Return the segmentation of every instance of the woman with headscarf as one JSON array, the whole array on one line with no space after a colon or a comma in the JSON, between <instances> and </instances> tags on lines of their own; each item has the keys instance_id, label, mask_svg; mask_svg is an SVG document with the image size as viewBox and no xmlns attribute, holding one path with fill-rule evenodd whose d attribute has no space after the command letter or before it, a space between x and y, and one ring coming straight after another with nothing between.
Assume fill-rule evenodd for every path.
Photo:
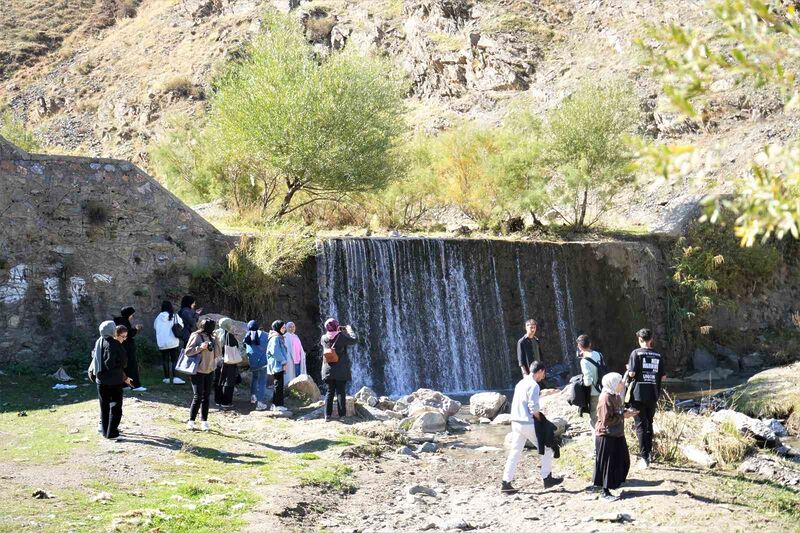
<instances>
[{"instance_id":1,"label":"woman with headscarf","mask_svg":"<svg viewBox=\"0 0 800 533\"><path fill-rule=\"evenodd\" d=\"M97 387L101 418L100 431L104 437L113 440L119 437L119 426L122 415L123 391L125 385L131 385L131 379L125 375L124 369L127 363L127 356L126 351L122 344L127 337L127 328L121 325L115 326L114 321L105 321L99 327L100 335L95 344L93 355L93 363L91 368Z\"/></svg>"},{"instance_id":2,"label":"woman with headscarf","mask_svg":"<svg viewBox=\"0 0 800 533\"><path fill-rule=\"evenodd\" d=\"M351 363L347 351L347 347L356 343L357 338L351 326L341 327L335 318L328 318L325 322L324 327L326 332L321 337L323 352L333 351L336 355L336 362L329 362L327 358L323 357L321 378L327 385L325 412L325 422L330 421L332 417L334 394L337 398L337 407L339 419L346 416L346 383L351 380Z\"/></svg>"},{"instance_id":3,"label":"woman with headscarf","mask_svg":"<svg viewBox=\"0 0 800 533\"><path fill-rule=\"evenodd\" d=\"M213 340L213 334L216 325L214 321L209 319L201 319L196 331L192 333L185 349L185 355L190 356L200 355L200 359L197 368L197 374L190 376L193 392L193 398L190 408L189 418L186 429L193 430L198 412L201 416L201 430L209 431L208 416L210 396L216 364L216 360L219 348Z\"/></svg>"},{"instance_id":4,"label":"woman with headscarf","mask_svg":"<svg viewBox=\"0 0 800 533\"><path fill-rule=\"evenodd\" d=\"M284 402L284 374L287 366L288 354L283 335L285 332L285 324L282 320L277 320L272 323L268 341L267 354L268 361L267 368L267 373L274 379L273 411L285 411Z\"/></svg>"},{"instance_id":5,"label":"woman with headscarf","mask_svg":"<svg viewBox=\"0 0 800 533\"><path fill-rule=\"evenodd\" d=\"M597 412L597 422L595 428L595 464L593 484L598 487L602 487L604 501L614 501L620 498L609 492L625 482L630 466L630 459L624 431L624 419L635 416L637 412L630 410L624 410L623 401L620 395L624 387L622 376L617 373L608 373L602 379L603 387L598 401Z\"/></svg>"},{"instance_id":6,"label":"woman with headscarf","mask_svg":"<svg viewBox=\"0 0 800 533\"><path fill-rule=\"evenodd\" d=\"M184 325L183 321L175 311L172 303L166 300L162 302L161 311L156 317L154 321L154 329L156 333L157 344L162 356L162 367L164 375L163 382L171 384L183 384L186 382L180 378L175 376L175 368L179 354L179 349L181 338L175 334L174 329L178 329L181 336L183 331Z\"/></svg>"},{"instance_id":7,"label":"woman with headscarf","mask_svg":"<svg viewBox=\"0 0 800 533\"><path fill-rule=\"evenodd\" d=\"M295 322L286 322L286 332L284 337L289 355L291 360L287 366L287 376L290 374L290 370L293 370L293 375L291 379L287 378L286 383L290 382L293 378L307 373L306 364L306 354L304 350L300 338L295 334L296 328Z\"/></svg>"},{"instance_id":8,"label":"woman with headscarf","mask_svg":"<svg viewBox=\"0 0 800 533\"><path fill-rule=\"evenodd\" d=\"M215 402L217 406L224 409L232 407L234 390L238 376L238 362L232 364L226 363L224 359L226 346L234 349L239 350L239 343L232 332L233 322L230 318L225 317L219 320L219 328L216 332L216 338L222 356L219 360L216 368L214 381L215 387Z\"/></svg>"},{"instance_id":9,"label":"woman with headscarf","mask_svg":"<svg viewBox=\"0 0 800 533\"><path fill-rule=\"evenodd\" d=\"M248 331L244 340L246 352L248 356L251 373L251 384L250 388L251 396L251 404L256 404L256 410L263 411L267 409L266 399L267 391L267 353L268 337L267 333L261 330L257 321L251 319L248 323Z\"/></svg>"},{"instance_id":10,"label":"woman with headscarf","mask_svg":"<svg viewBox=\"0 0 800 533\"><path fill-rule=\"evenodd\" d=\"M189 338L197 329L197 323L202 312L202 308L197 308L197 303L195 297L190 295L184 295L181 301L181 306L178 314L184 324L184 328L181 337L184 347L187 345Z\"/></svg>"},{"instance_id":11,"label":"woman with headscarf","mask_svg":"<svg viewBox=\"0 0 800 533\"><path fill-rule=\"evenodd\" d=\"M125 348L127 356L127 367L124 369L127 376L131 378L131 387L134 392L145 392L147 389L141 385L139 368L136 353L136 343L134 337L142 328L141 324L137 324L134 328L131 323L132 318L135 312L134 308L130 306L126 306L121 309L120 316L114 318L115 324L125 326L127 330L128 334L123 346Z\"/></svg>"}]
</instances>

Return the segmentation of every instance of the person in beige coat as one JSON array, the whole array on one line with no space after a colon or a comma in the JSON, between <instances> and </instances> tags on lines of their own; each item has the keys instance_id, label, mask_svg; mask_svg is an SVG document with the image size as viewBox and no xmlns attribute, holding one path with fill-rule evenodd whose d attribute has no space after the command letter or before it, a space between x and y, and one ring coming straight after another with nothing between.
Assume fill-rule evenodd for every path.
<instances>
[{"instance_id":1,"label":"person in beige coat","mask_svg":"<svg viewBox=\"0 0 800 533\"><path fill-rule=\"evenodd\" d=\"M197 330L190 335L185 350L187 356L199 355L200 359L197 369L197 373L190 378L193 391L193 398L190 408L189 419L187 423L187 429L194 429L196 417L199 411L201 418L201 428L204 432L209 430L208 417L210 396L213 386L213 378L221 348L214 343L213 334L217 324L211 319L204 319L199 322Z\"/></svg>"}]
</instances>

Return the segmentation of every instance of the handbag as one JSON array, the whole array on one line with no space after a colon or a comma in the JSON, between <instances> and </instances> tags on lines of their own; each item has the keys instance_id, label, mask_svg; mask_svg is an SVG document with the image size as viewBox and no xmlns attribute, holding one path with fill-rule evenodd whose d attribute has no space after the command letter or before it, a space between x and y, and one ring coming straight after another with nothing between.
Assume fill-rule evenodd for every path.
<instances>
[{"instance_id":1,"label":"handbag","mask_svg":"<svg viewBox=\"0 0 800 533\"><path fill-rule=\"evenodd\" d=\"M179 324L178 324L176 319L178 315L174 314L173 315L173 323L171 327L171 331L173 335L177 338L181 338L184 327Z\"/></svg>"},{"instance_id":2,"label":"handbag","mask_svg":"<svg viewBox=\"0 0 800 533\"><path fill-rule=\"evenodd\" d=\"M226 364L238 364L242 363L242 358L241 353L238 347L228 346L227 343L224 347L224 351L223 362Z\"/></svg>"},{"instance_id":3,"label":"handbag","mask_svg":"<svg viewBox=\"0 0 800 533\"><path fill-rule=\"evenodd\" d=\"M182 349L178 358L175 369L178 372L189 375L196 375L200 360L200 355L187 356L184 349Z\"/></svg>"},{"instance_id":4,"label":"handbag","mask_svg":"<svg viewBox=\"0 0 800 533\"><path fill-rule=\"evenodd\" d=\"M329 364L334 364L338 363L339 359L338 355L336 351L333 347L325 348L323 352L323 356L325 361Z\"/></svg>"}]
</instances>

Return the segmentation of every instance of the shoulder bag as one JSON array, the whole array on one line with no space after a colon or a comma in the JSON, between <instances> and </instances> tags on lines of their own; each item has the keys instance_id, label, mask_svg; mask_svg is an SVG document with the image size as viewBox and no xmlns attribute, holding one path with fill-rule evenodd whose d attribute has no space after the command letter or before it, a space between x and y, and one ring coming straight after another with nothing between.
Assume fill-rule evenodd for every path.
<instances>
[{"instance_id":1,"label":"shoulder bag","mask_svg":"<svg viewBox=\"0 0 800 533\"><path fill-rule=\"evenodd\" d=\"M223 341L224 350L223 359L224 364L233 364L237 365L242 363L242 358L241 353L239 347L229 346L228 343L227 332Z\"/></svg>"},{"instance_id":2,"label":"shoulder bag","mask_svg":"<svg viewBox=\"0 0 800 533\"><path fill-rule=\"evenodd\" d=\"M173 317L171 329L172 334L177 338L180 339L184 329L181 325L177 323L177 314L173 312Z\"/></svg>"}]
</instances>

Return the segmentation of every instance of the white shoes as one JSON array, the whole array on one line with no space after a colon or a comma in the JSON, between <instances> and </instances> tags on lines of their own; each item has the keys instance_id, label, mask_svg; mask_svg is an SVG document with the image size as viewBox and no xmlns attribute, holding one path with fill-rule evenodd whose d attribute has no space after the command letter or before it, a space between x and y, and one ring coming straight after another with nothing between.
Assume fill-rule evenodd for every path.
<instances>
[{"instance_id":1,"label":"white shoes","mask_svg":"<svg viewBox=\"0 0 800 533\"><path fill-rule=\"evenodd\" d=\"M169 384L170 382L171 381L167 378L163 378L165 379L162 379L162 382L166 384Z\"/></svg>"},{"instance_id":2,"label":"white shoes","mask_svg":"<svg viewBox=\"0 0 800 533\"><path fill-rule=\"evenodd\" d=\"M255 404L257 403L257 399L256 395L251 395L250 402L251 404Z\"/></svg>"},{"instance_id":3,"label":"white shoes","mask_svg":"<svg viewBox=\"0 0 800 533\"><path fill-rule=\"evenodd\" d=\"M637 461L636 467L639 469L647 469L649 466L648 462L644 460L646 459L641 458Z\"/></svg>"},{"instance_id":4,"label":"white shoes","mask_svg":"<svg viewBox=\"0 0 800 533\"><path fill-rule=\"evenodd\" d=\"M273 405L271 409L274 412L284 412L288 410L287 408L283 406L279 406Z\"/></svg>"},{"instance_id":5,"label":"white shoes","mask_svg":"<svg viewBox=\"0 0 800 533\"><path fill-rule=\"evenodd\" d=\"M187 420L186 429L189 430L194 430L195 426L195 422L191 420L189 420L188 422Z\"/></svg>"},{"instance_id":6,"label":"white shoes","mask_svg":"<svg viewBox=\"0 0 800 533\"><path fill-rule=\"evenodd\" d=\"M261 403L262 402L258 402L256 408L257 411L266 411L268 408L267 404Z\"/></svg>"},{"instance_id":7,"label":"white shoes","mask_svg":"<svg viewBox=\"0 0 800 533\"><path fill-rule=\"evenodd\" d=\"M133 387L132 392L143 392L147 391L147 388L140 386L141 387L134 388Z\"/></svg>"},{"instance_id":8,"label":"white shoes","mask_svg":"<svg viewBox=\"0 0 800 533\"><path fill-rule=\"evenodd\" d=\"M207 421L202 421L201 424L201 430L206 432L210 430L209 425Z\"/></svg>"},{"instance_id":9,"label":"white shoes","mask_svg":"<svg viewBox=\"0 0 800 533\"><path fill-rule=\"evenodd\" d=\"M173 383L176 384L185 384L185 381L180 378L176 377L174 378L173 379Z\"/></svg>"},{"instance_id":10,"label":"white shoes","mask_svg":"<svg viewBox=\"0 0 800 533\"><path fill-rule=\"evenodd\" d=\"M103 433L103 429L102 422L98 422L97 431L98 433L102 435Z\"/></svg>"}]
</instances>

